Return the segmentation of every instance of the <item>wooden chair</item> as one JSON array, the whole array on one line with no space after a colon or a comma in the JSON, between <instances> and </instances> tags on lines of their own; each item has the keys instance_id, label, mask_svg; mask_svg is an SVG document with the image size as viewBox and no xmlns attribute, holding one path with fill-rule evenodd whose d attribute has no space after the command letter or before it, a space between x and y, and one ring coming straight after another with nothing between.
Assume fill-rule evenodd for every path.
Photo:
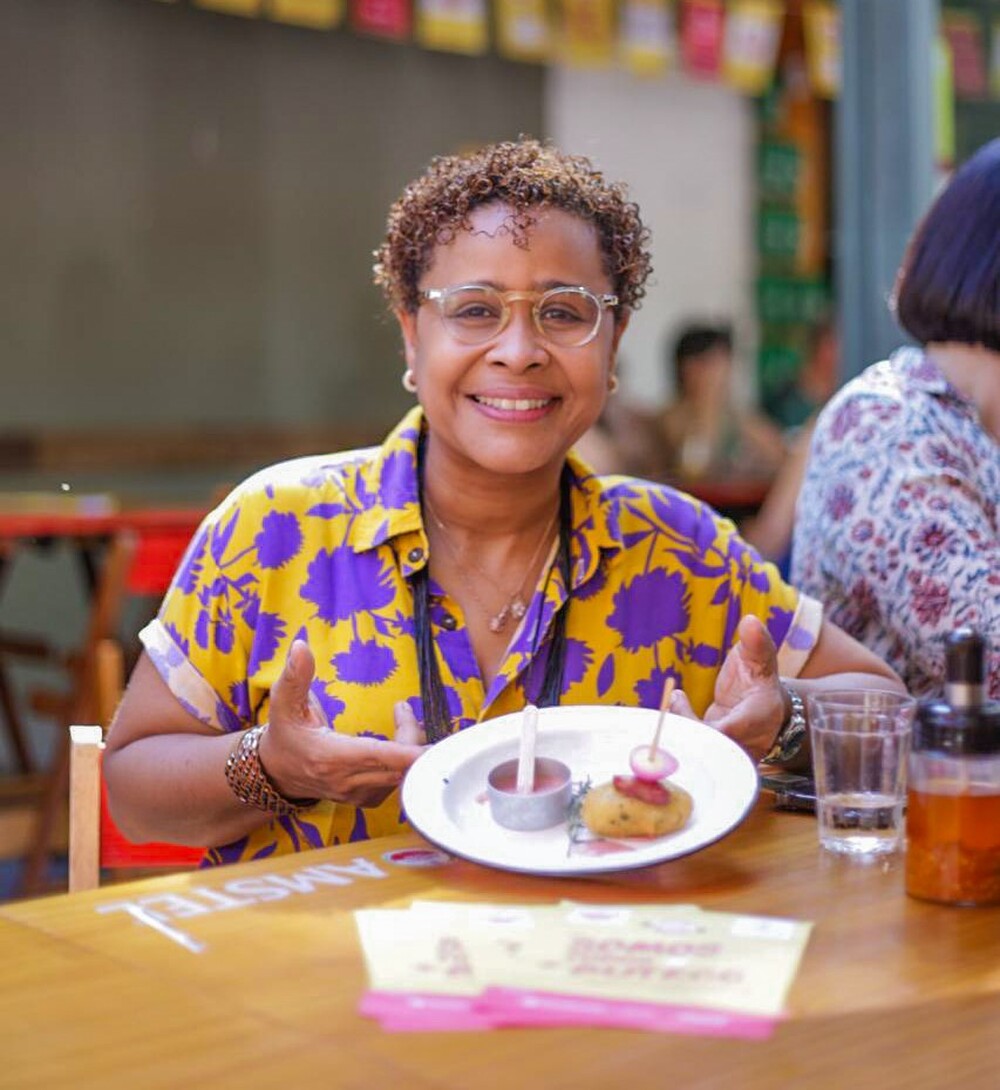
<instances>
[{"instance_id":1,"label":"wooden chair","mask_svg":"<svg viewBox=\"0 0 1000 1090\"><path fill-rule=\"evenodd\" d=\"M69 731L69 891L74 892L96 888L99 884L102 869L125 870L164 868L177 870L196 866L204 850L159 842L135 843L127 840L114 823L109 810L101 772L104 730L100 725L71 724ZM101 723L110 723L124 685L124 665L120 646L114 640L102 640L97 649L97 712Z\"/></svg>"},{"instance_id":2,"label":"wooden chair","mask_svg":"<svg viewBox=\"0 0 1000 1090\"><path fill-rule=\"evenodd\" d=\"M38 713L54 716L58 729L51 766L47 772L21 881L21 894L29 896L42 892L46 885L45 874L61 811L65 805L69 766L69 724L99 722L99 705L102 701L99 663L102 645L117 645L116 637L122 612L127 578L137 548L137 536L129 530L115 535L107 547L93 596L86 631L79 649L70 655L65 664L68 672L69 688L64 694L43 690L32 695L31 705Z\"/></svg>"}]
</instances>

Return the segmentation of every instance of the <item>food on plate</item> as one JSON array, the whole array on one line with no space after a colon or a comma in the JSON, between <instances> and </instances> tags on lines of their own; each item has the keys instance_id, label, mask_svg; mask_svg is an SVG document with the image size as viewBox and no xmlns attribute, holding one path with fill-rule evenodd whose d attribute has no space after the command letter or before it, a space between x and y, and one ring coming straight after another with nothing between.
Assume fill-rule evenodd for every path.
<instances>
[{"instance_id":1,"label":"food on plate","mask_svg":"<svg viewBox=\"0 0 1000 1090\"><path fill-rule=\"evenodd\" d=\"M492 816L497 823L507 828L520 831L532 831L546 828L564 821L572 795L571 770L565 763L554 759L541 757L534 760L534 771L529 780L531 785L527 791L518 791L519 759L509 760L495 766L487 777L487 795Z\"/></svg>"},{"instance_id":2,"label":"food on plate","mask_svg":"<svg viewBox=\"0 0 1000 1090\"><path fill-rule=\"evenodd\" d=\"M668 781L649 781L627 776L615 776L613 780L590 789L583 800L581 811L582 820L589 830L599 837L631 837L654 838L676 831L686 824L692 812L693 801L689 793L682 788Z\"/></svg>"},{"instance_id":3,"label":"food on plate","mask_svg":"<svg viewBox=\"0 0 1000 1090\"><path fill-rule=\"evenodd\" d=\"M632 750L630 757L630 767L636 779L649 782L658 782L675 772L678 767L678 760L668 751L657 746L641 745Z\"/></svg>"}]
</instances>

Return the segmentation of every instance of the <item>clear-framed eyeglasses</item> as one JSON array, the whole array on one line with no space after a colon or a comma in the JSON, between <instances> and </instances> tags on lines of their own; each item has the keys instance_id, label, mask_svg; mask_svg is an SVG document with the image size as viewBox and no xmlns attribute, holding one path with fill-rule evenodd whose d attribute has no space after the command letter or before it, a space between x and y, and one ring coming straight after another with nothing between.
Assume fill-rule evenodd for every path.
<instances>
[{"instance_id":1,"label":"clear-framed eyeglasses","mask_svg":"<svg viewBox=\"0 0 1000 1090\"><path fill-rule=\"evenodd\" d=\"M611 294L597 295L582 286L557 287L542 293L522 291L501 292L489 286L472 284L443 289L430 289L421 293L423 300L436 304L443 322L450 335L463 344L472 345L484 344L499 335L509 323L512 302L530 301L534 326L542 338L560 347L581 347L591 342L598 333L605 311L618 305L618 296Z\"/></svg>"}]
</instances>

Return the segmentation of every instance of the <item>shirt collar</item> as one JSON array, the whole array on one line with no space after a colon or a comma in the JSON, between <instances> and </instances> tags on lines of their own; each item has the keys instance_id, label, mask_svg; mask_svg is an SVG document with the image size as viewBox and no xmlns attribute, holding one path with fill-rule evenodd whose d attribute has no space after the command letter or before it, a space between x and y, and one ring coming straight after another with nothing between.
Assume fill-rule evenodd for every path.
<instances>
[{"instance_id":1,"label":"shirt collar","mask_svg":"<svg viewBox=\"0 0 1000 1090\"><path fill-rule=\"evenodd\" d=\"M948 381L931 356L919 348L908 346L893 352L893 359L898 366L906 387L942 397L949 397L962 401L966 400L952 384Z\"/></svg>"},{"instance_id":2,"label":"shirt collar","mask_svg":"<svg viewBox=\"0 0 1000 1090\"><path fill-rule=\"evenodd\" d=\"M367 551L393 539L408 535L415 535L403 544L403 560L411 571L425 564L428 550L419 501L418 450L424 419L423 410L418 406L409 411L385 440L376 456L359 468L358 501L365 506L355 521L352 548L357 552ZM597 568L602 550L619 550L623 544L614 505L603 502L601 484L591 468L572 450L567 457L570 482L572 537L571 561L572 585L576 588L591 578Z\"/></svg>"},{"instance_id":3,"label":"shirt collar","mask_svg":"<svg viewBox=\"0 0 1000 1090\"><path fill-rule=\"evenodd\" d=\"M364 508L355 521L351 544L355 552L364 552L403 535L415 535L408 554L412 571L426 564L427 548L419 500L419 485L417 465L419 440L423 424L423 413L419 406L409 411L386 439L373 459L360 467L357 487L357 500Z\"/></svg>"},{"instance_id":4,"label":"shirt collar","mask_svg":"<svg viewBox=\"0 0 1000 1090\"><path fill-rule=\"evenodd\" d=\"M588 464L571 450L567 457L571 486L570 492L572 517L571 574L572 588L576 589L593 576L599 564L602 550L618 551L623 545L615 506L604 500L600 481Z\"/></svg>"}]
</instances>

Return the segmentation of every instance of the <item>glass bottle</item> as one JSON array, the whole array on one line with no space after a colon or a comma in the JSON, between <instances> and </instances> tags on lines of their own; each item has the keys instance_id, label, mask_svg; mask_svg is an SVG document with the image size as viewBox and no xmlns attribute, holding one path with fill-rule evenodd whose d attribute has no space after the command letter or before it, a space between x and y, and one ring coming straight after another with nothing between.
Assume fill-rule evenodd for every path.
<instances>
[{"instance_id":1,"label":"glass bottle","mask_svg":"<svg viewBox=\"0 0 1000 1090\"><path fill-rule=\"evenodd\" d=\"M976 632L964 627L948 637L945 699L922 700L917 709L909 761L907 827L906 891L914 897L955 905L980 905L1000 903L1000 702L984 699L984 639Z\"/></svg>"}]
</instances>

